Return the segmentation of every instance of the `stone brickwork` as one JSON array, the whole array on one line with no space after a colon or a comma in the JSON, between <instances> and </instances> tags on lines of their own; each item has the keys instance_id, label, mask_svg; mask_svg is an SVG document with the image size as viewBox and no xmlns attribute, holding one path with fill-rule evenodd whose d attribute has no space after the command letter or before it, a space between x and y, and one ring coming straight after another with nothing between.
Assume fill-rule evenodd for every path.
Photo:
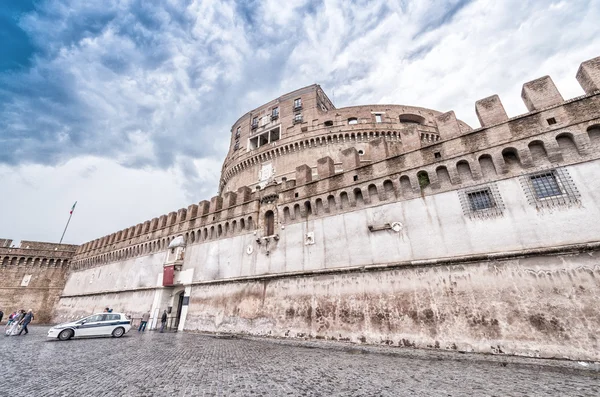
<instances>
[{"instance_id":1,"label":"stone brickwork","mask_svg":"<svg viewBox=\"0 0 600 397\"><path fill-rule=\"evenodd\" d=\"M30 241L21 241L18 247L13 247L11 239L1 239L0 244L0 307L7 317L10 312L21 309L26 310L33 309L37 323L49 323L54 316L54 309L63 290L67 279L70 262L78 246L74 245L60 244Z\"/></svg>"}]
</instances>

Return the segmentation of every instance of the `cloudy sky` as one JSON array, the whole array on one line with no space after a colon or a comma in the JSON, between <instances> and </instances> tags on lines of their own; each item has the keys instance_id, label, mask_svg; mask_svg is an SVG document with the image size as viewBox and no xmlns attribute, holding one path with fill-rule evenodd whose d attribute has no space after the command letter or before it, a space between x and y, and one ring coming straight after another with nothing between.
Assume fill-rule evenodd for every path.
<instances>
[{"instance_id":1,"label":"cloudy sky","mask_svg":"<svg viewBox=\"0 0 600 397\"><path fill-rule=\"evenodd\" d=\"M296 1L104 0L0 0L0 237L58 242L73 202L79 201L64 242L82 243L216 195L220 167L229 142L230 125L243 113L293 89L319 82L337 107L374 103L407 104L454 112L474 128L479 126L474 110L474 101L495 93L499 94L510 117L527 111L519 98L522 83L549 73L566 99L584 94L574 78L580 62L600 55L600 0L506 0Z\"/></svg>"}]
</instances>

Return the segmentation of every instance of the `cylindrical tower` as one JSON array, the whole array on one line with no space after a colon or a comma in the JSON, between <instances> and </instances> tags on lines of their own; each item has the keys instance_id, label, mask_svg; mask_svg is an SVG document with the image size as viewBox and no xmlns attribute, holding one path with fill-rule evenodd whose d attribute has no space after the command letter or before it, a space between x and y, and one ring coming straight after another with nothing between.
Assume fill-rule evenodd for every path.
<instances>
[{"instance_id":1,"label":"cylindrical tower","mask_svg":"<svg viewBox=\"0 0 600 397\"><path fill-rule=\"evenodd\" d=\"M402 132L409 130L417 133L420 140L434 142L440 139L435 118L443 113L434 110L416 107L396 105L370 105L336 108L319 85L315 84L284 95L242 116L232 127L230 148L223 165L219 189L220 194L236 190L244 186L259 189L269 183L277 183L294 178L296 167L307 163L316 172L318 159L328 156L334 160L336 172L342 171L340 152L350 147L355 147L365 164L371 162L368 141L383 136L388 142L390 155L399 154L412 148L403 146ZM459 120L459 128L464 131L472 130L467 124Z\"/></svg>"}]
</instances>

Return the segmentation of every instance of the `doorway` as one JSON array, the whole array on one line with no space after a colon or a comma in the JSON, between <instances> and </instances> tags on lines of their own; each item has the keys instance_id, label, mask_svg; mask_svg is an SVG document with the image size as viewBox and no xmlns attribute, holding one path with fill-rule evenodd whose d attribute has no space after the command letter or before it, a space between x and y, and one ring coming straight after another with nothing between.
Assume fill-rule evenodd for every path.
<instances>
[{"instance_id":1,"label":"doorway","mask_svg":"<svg viewBox=\"0 0 600 397\"><path fill-rule=\"evenodd\" d=\"M177 310L176 314L174 327L176 330L178 329L181 317L182 310L184 298L185 290L180 292L177 296L177 302L178 302L177 306Z\"/></svg>"}]
</instances>

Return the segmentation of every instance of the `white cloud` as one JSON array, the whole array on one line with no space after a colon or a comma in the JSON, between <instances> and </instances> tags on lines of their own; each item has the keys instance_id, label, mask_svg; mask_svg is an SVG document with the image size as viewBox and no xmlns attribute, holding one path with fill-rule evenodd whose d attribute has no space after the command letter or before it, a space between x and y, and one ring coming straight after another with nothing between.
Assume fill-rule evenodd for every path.
<instances>
[{"instance_id":1,"label":"white cloud","mask_svg":"<svg viewBox=\"0 0 600 397\"><path fill-rule=\"evenodd\" d=\"M457 116L476 128L475 100L498 93L511 117L526 111L519 94L523 83L549 73L566 99L583 93L574 77L580 62L600 55L600 0L570 2L538 0L418 1L303 1L284 4L273 0L255 4L230 1L170 0L159 7L137 0L109 0L97 3L74 0L40 1L37 12L23 17L21 24L38 47L31 69L0 76L0 145L0 186L13 194L0 194L0 237L57 241L73 200L80 201L66 241L81 243L205 199L216 193L221 163L229 143L230 126L246 112L282 94L308 84L320 83L338 107L383 102L427 107L442 111L455 110Z\"/></svg>"}]
</instances>

